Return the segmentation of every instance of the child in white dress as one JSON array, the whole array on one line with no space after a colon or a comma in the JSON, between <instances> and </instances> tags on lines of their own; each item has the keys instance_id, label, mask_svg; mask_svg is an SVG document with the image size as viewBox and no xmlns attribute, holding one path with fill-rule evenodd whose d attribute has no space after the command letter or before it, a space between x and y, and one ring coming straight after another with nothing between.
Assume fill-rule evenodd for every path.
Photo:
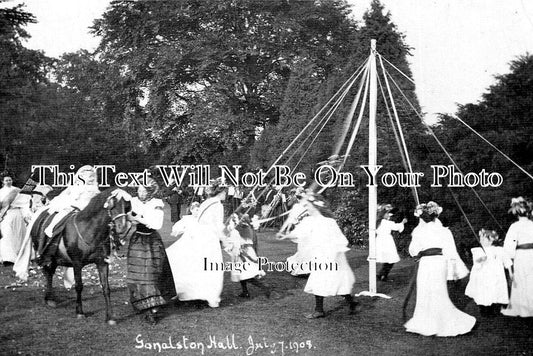
<instances>
[{"instance_id":1,"label":"child in white dress","mask_svg":"<svg viewBox=\"0 0 533 356\"><path fill-rule=\"evenodd\" d=\"M249 226L250 222L247 214L240 219L237 214L232 214L225 230L229 236L228 245L225 250L229 253L232 259L233 266L231 270L231 281L241 283L242 292L238 297L247 298L251 298L246 284L250 283L263 290L266 296L270 297L270 288L263 284L259 279L265 276L265 272L259 268L258 257L255 251L253 237L249 234L240 234L239 230L243 231L245 224Z\"/></svg>"},{"instance_id":2,"label":"child in white dress","mask_svg":"<svg viewBox=\"0 0 533 356\"><path fill-rule=\"evenodd\" d=\"M473 299L479 307L482 316L493 316L500 313L501 304L508 304L509 300L508 291L504 268L510 269L512 262L506 255L503 248L493 244L498 241L498 236L496 232L483 229L479 232L480 242L482 247L471 248L474 264L471 271L470 279L465 291L465 294Z\"/></svg>"},{"instance_id":3,"label":"child in white dress","mask_svg":"<svg viewBox=\"0 0 533 356\"><path fill-rule=\"evenodd\" d=\"M376 262L381 263L382 267L377 276L378 280L383 281L388 281L388 275L394 264L400 261L396 246L392 235L392 231L402 232L404 229L404 225L408 220L404 218L400 223L396 223L390 220L396 210L390 203L378 206L377 215L378 226L376 232Z\"/></svg>"},{"instance_id":4,"label":"child in white dress","mask_svg":"<svg viewBox=\"0 0 533 356\"><path fill-rule=\"evenodd\" d=\"M303 255L309 258L307 262L310 266L310 275L303 292L315 295L315 311L305 316L309 319L322 318L326 315L324 311L324 298L332 296L343 296L349 306L350 314L354 313L357 302L353 300L352 290L355 279L353 272L347 261L345 254L348 249L348 241L337 224L328 206L321 196L308 191L303 198L303 203L309 214L296 227L292 232L287 235L277 234L280 239L288 238L298 243Z\"/></svg>"}]
</instances>

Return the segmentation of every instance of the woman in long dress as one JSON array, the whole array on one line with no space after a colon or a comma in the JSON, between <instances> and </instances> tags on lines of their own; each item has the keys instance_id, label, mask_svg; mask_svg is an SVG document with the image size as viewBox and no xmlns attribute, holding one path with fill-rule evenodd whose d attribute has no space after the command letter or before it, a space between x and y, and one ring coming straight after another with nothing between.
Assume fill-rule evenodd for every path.
<instances>
[{"instance_id":1,"label":"woman in long dress","mask_svg":"<svg viewBox=\"0 0 533 356\"><path fill-rule=\"evenodd\" d=\"M457 309L452 303L449 297L447 287L447 280L448 260L453 265L455 257L454 246L449 242L454 240L449 229L434 221L443 209L434 202L419 205L414 214L425 222L413 230L411 243L409 247L409 253L420 258L416 280L416 304L413 317L404 325L407 331L427 336L453 336L465 334L471 331L476 322L475 318Z\"/></svg>"},{"instance_id":2,"label":"woman in long dress","mask_svg":"<svg viewBox=\"0 0 533 356\"><path fill-rule=\"evenodd\" d=\"M198 213L198 220L201 230L204 231L204 242L201 256L203 261L208 261L220 265L223 263L222 254L222 247L227 246L227 239L224 233L224 211L223 202L226 198L226 188L221 186L222 180L215 180L211 182L211 186L206 189L206 192L209 197L200 205ZM206 299L210 307L218 307L221 299L220 296L222 292L224 274L222 269L217 269L211 268L208 264L207 269L205 284L209 299Z\"/></svg>"},{"instance_id":3,"label":"woman in long dress","mask_svg":"<svg viewBox=\"0 0 533 356\"><path fill-rule=\"evenodd\" d=\"M350 313L354 312L356 304L351 294L355 278L353 272L346 259L345 252L349 250L347 240L338 226L324 200L319 196L310 192L305 194L303 202L310 216L303 218L293 231L287 235L278 235L280 239L289 238L298 243L304 256L308 257L308 261L302 262L310 267L310 275L303 292L315 295L315 311L305 316L309 319L322 318L325 314L323 305L325 297L338 296L343 296L350 306Z\"/></svg>"},{"instance_id":4,"label":"woman in long dress","mask_svg":"<svg viewBox=\"0 0 533 356\"><path fill-rule=\"evenodd\" d=\"M502 309L502 314L509 316L533 317L533 222L528 217L531 213L531 203L527 202L524 198L520 197L512 200L510 212L519 219L511 225L506 235L504 242L504 249L509 258L513 259L514 265L514 274L511 274L512 285L510 295L510 300L507 308Z\"/></svg>"},{"instance_id":5,"label":"woman in long dress","mask_svg":"<svg viewBox=\"0 0 533 356\"><path fill-rule=\"evenodd\" d=\"M130 293L130 298L133 308L138 311L142 312L149 323L156 323L156 316L159 307L166 304L175 294L172 275L163 243L157 230L162 227L164 215L162 200L154 197L158 189L157 183L150 177L144 185L138 187L138 196L131 200L132 207L131 220L137 223L136 233L130 240L127 253L127 282Z\"/></svg>"},{"instance_id":6,"label":"woman in long dress","mask_svg":"<svg viewBox=\"0 0 533 356\"><path fill-rule=\"evenodd\" d=\"M218 307L221 300L224 273L221 243L224 239L223 231L224 227L223 223L224 213L222 202L225 198L225 188L221 187L219 181L213 181L211 186L205 190L211 196L198 206L193 203L191 207L192 215L186 216L173 226L173 235L182 237L167 249L175 285L177 298L181 301L201 300L207 302L209 306L213 308Z\"/></svg>"},{"instance_id":7,"label":"woman in long dress","mask_svg":"<svg viewBox=\"0 0 533 356\"><path fill-rule=\"evenodd\" d=\"M0 232L1 236L0 241L0 262L13 264L16 260L17 256L22 244L26 230L26 225L24 219L23 209L29 204L30 197L19 194L20 189L12 186L12 176L5 174L2 180L3 187L0 190Z\"/></svg>"},{"instance_id":8,"label":"woman in long dress","mask_svg":"<svg viewBox=\"0 0 533 356\"><path fill-rule=\"evenodd\" d=\"M198 223L199 203L194 201L189 208L191 214L183 216L173 227L171 235L180 238L165 250L166 251L172 271L177 298L181 301L200 300L206 301L214 306L218 305L220 298L220 293L214 292L211 288L211 284L220 273L211 271L205 268L206 262L213 259L207 256L204 250L206 243L205 234L206 230Z\"/></svg>"}]
</instances>

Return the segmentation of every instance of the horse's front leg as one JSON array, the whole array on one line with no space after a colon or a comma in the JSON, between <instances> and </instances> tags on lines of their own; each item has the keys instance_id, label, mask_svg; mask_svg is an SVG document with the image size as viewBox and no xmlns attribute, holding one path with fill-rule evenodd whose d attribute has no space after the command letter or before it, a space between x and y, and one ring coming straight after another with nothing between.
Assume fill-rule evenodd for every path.
<instances>
[{"instance_id":1,"label":"horse's front leg","mask_svg":"<svg viewBox=\"0 0 533 356\"><path fill-rule=\"evenodd\" d=\"M45 295L44 300L45 298L45 303L50 307L54 308L58 305L54 299L53 292L53 288L52 284L53 280L53 276L57 267L56 261L52 261L51 265L47 265L43 266L43 273L45 277L46 281L46 288Z\"/></svg>"},{"instance_id":2,"label":"horse's front leg","mask_svg":"<svg viewBox=\"0 0 533 356\"><path fill-rule=\"evenodd\" d=\"M100 282L104 297L106 306L106 322L110 325L115 325L116 323L113 316L111 304L110 299L110 291L108 279L108 275L109 267L108 263L104 262L97 265L98 270L99 274Z\"/></svg>"},{"instance_id":3,"label":"horse's front leg","mask_svg":"<svg viewBox=\"0 0 533 356\"><path fill-rule=\"evenodd\" d=\"M85 315L83 311L82 302L82 293L83 289L82 274L82 270L83 266L77 264L73 266L74 268L75 288L77 296L76 303L76 310L77 318L80 319L85 317Z\"/></svg>"}]
</instances>

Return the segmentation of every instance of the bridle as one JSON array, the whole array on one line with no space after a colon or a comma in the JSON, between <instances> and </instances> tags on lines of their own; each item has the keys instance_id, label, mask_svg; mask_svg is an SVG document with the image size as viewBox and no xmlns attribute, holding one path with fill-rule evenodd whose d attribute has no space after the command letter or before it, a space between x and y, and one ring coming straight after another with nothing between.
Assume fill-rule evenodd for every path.
<instances>
[{"instance_id":1,"label":"bridle","mask_svg":"<svg viewBox=\"0 0 533 356\"><path fill-rule=\"evenodd\" d=\"M127 215L129 214L125 212L112 216L111 212L112 208L108 207L106 208L109 218L111 219L108 225L109 227L109 237L108 235L110 246L110 251L118 251L120 247L124 245L126 240L126 237L129 236L131 230L133 226L130 222L130 226L127 229L123 235L123 238L117 238L116 235L117 234L115 221L120 218L129 216Z\"/></svg>"},{"instance_id":2,"label":"bridle","mask_svg":"<svg viewBox=\"0 0 533 356\"><path fill-rule=\"evenodd\" d=\"M110 218L110 222L108 223L109 229L109 233L108 237L110 245L110 251L116 250L117 252L121 246L125 244L125 239L117 239L115 235L116 233L116 226L115 221L120 218L129 215L126 213L120 213L113 216L111 212L112 207L106 207L108 217ZM90 245L80 232L78 225L76 222L76 216L74 216L73 221L74 226L76 230L78 236L87 246L91 246ZM128 236L133 225L131 225L126 231L124 235L125 237Z\"/></svg>"}]
</instances>

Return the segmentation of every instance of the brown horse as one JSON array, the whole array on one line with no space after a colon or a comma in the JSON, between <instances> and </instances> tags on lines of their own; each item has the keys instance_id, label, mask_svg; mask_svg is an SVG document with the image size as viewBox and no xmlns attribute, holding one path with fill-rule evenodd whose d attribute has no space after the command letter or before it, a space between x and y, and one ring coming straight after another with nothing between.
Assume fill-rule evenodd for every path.
<instances>
[{"instance_id":1,"label":"brown horse","mask_svg":"<svg viewBox=\"0 0 533 356\"><path fill-rule=\"evenodd\" d=\"M73 267L75 279L75 289L77 294L76 313L78 318L84 318L81 295L83 288L81 273L83 267L92 263L96 264L106 305L106 322L111 325L116 324L112 314L110 299L110 290L108 282L108 263L112 245L118 243L118 239L123 238L127 235L131 227L127 214L131 209L128 194L119 189L109 189L96 195L83 210L68 217L63 230L60 234L60 242L56 252L51 257L51 263L43 266L43 272L47 285L45 295L45 302L51 307L57 306L53 296L52 279L57 266ZM32 230L31 235L34 246L37 250L39 236L46 227L41 223Z\"/></svg>"}]
</instances>

